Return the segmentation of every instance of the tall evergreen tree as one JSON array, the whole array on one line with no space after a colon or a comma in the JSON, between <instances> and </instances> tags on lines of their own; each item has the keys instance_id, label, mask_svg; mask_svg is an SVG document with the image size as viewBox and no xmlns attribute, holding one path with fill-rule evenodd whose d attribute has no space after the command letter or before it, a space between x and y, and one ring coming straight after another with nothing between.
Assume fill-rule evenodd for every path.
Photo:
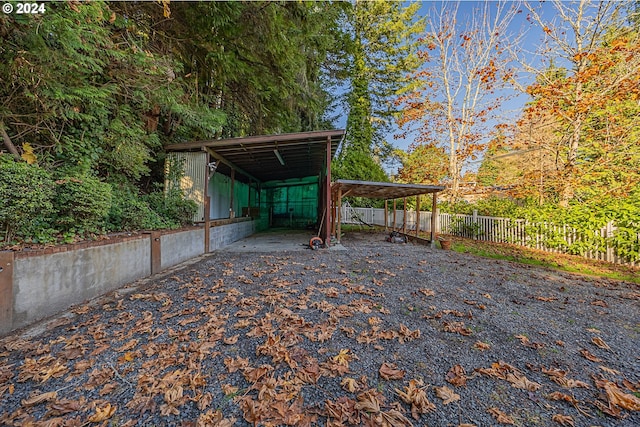
<instances>
[{"instance_id":1,"label":"tall evergreen tree","mask_svg":"<svg viewBox=\"0 0 640 427\"><path fill-rule=\"evenodd\" d=\"M394 112L392 98L409 87L410 82L406 76L418 67L419 61L415 51L415 36L422 31L423 21L415 18L420 6L417 2L404 7L400 2L383 0L363 1L354 1L348 14L350 21L350 66L348 70L348 77L350 88L346 97L349 112L347 119L347 134L336 165L335 175L342 178L379 181L388 179L381 165L381 161L390 151L390 145L385 140L385 132L389 130Z\"/></svg>"}]
</instances>

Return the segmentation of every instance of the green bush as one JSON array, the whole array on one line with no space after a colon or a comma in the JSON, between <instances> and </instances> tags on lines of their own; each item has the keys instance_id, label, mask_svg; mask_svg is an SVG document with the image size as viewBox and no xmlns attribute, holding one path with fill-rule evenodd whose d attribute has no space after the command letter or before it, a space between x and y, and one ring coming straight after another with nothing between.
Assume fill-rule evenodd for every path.
<instances>
[{"instance_id":1,"label":"green bush","mask_svg":"<svg viewBox=\"0 0 640 427\"><path fill-rule=\"evenodd\" d=\"M0 236L4 235L4 242L10 242L17 236L23 236L32 234L34 226L39 225L41 230L48 230L47 221L52 210L53 182L48 172L36 165L30 165L24 162L17 162L7 156L0 155L0 210ZM46 240L49 236L41 235L42 240Z\"/></svg>"},{"instance_id":2,"label":"green bush","mask_svg":"<svg viewBox=\"0 0 640 427\"><path fill-rule=\"evenodd\" d=\"M142 229L146 230L174 228L191 224L193 215L197 209L196 203L190 200L186 200L179 190L171 190L166 195L161 191L155 191L147 195L141 196L137 195L134 188L123 188L115 194L114 200L109 213L109 229L115 231L124 230L129 231Z\"/></svg>"},{"instance_id":3,"label":"green bush","mask_svg":"<svg viewBox=\"0 0 640 427\"><path fill-rule=\"evenodd\" d=\"M94 177L88 176L80 177L65 177L56 181L54 204L56 215L56 223L62 231L82 234L88 232L102 232L106 224L105 221L108 215L112 201L112 192L111 185L103 182Z\"/></svg>"},{"instance_id":4,"label":"green bush","mask_svg":"<svg viewBox=\"0 0 640 427\"><path fill-rule=\"evenodd\" d=\"M193 223L192 219L197 210L197 205L194 201L185 199L180 190L172 189L165 193L161 191L153 192L146 196L146 199L152 209L160 215L169 223L177 227L189 225Z\"/></svg>"},{"instance_id":5,"label":"green bush","mask_svg":"<svg viewBox=\"0 0 640 427\"><path fill-rule=\"evenodd\" d=\"M108 230L113 231L155 230L154 229L168 228L168 225L158 213L152 210L147 202L138 196L134 188L121 187L114 194L113 202L108 215Z\"/></svg>"}]
</instances>

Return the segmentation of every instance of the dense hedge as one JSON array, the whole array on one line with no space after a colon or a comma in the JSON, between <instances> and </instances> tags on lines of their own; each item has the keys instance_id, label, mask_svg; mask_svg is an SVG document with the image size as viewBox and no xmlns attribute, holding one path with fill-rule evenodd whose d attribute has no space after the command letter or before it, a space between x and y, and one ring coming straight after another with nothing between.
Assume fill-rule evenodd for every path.
<instances>
[{"instance_id":1,"label":"dense hedge","mask_svg":"<svg viewBox=\"0 0 640 427\"><path fill-rule=\"evenodd\" d=\"M640 261L640 188L636 188L626 198L604 197L587 201L576 201L564 208L552 203L540 205L534 201L509 199L495 197L473 203L459 202L455 204L445 203L440 205L441 212L470 215L476 210L479 215L527 220L532 225L528 227L527 233L541 236L546 244L572 254L582 254L588 251L603 251L607 244L615 249L615 254L631 261ZM563 233L541 225L546 223L574 228L581 238L568 242ZM609 223L614 223L613 235L606 237L601 236L600 231Z\"/></svg>"},{"instance_id":2,"label":"dense hedge","mask_svg":"<svg viewBox=\"0 0 640 427\"><path fill-rule=\"evenodd\" d=\"M8 246L16 244L29 243L43 244L73 241L109 231L129 231L147 229L177 228L191 223L191 219L197 208L195 202L185 199L178 189L165 194L161 189L146 195L139 195L133 186L123 187L103 182L91 175L67 176L58 177L39 166L16 161L9 157L0 155L0 241L0 245Z\"/></svg>"}]
</instances>

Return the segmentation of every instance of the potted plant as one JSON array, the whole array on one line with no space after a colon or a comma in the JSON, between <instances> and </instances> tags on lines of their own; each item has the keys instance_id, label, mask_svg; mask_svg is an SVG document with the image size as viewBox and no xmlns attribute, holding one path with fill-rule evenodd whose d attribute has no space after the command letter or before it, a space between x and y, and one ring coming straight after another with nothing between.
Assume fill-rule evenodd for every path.
<instances>
[{"instance_id":1,"label":"potted plant","mask_svg":"<svg viewBox=\"0 0 640 427\"><path fill-rule=\"evenodd\" d=\"M451 241L450 237L446 236L438 236L438 240L440 244L440 247L444 250L450 250L451 248L452 241Z\"/></svg>"}]
</instances>

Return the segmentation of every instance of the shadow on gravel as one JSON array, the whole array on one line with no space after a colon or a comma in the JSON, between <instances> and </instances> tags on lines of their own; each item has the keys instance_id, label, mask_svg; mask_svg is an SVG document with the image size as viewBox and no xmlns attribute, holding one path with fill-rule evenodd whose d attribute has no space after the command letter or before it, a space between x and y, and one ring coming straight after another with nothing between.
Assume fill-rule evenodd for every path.
<instances>
[{"instance_id":1,"label":"shadow on gravel","mask_svg":"<svg viewBox=\"0 0 640 427\"><path fill-rule=\"evenodd\" d=\"M168 275L120 289L29 330L0 339L0 425L19 426L205 426L356 425L379 426L485 426L503 424L526 426L640 426L640 293L639 286L621 282L585 280L579 276L409 244L386 243L382 234L350 233L342 241L347 251L307 250L283 252L220 251Z\"/></svg>"}]
</instances>

